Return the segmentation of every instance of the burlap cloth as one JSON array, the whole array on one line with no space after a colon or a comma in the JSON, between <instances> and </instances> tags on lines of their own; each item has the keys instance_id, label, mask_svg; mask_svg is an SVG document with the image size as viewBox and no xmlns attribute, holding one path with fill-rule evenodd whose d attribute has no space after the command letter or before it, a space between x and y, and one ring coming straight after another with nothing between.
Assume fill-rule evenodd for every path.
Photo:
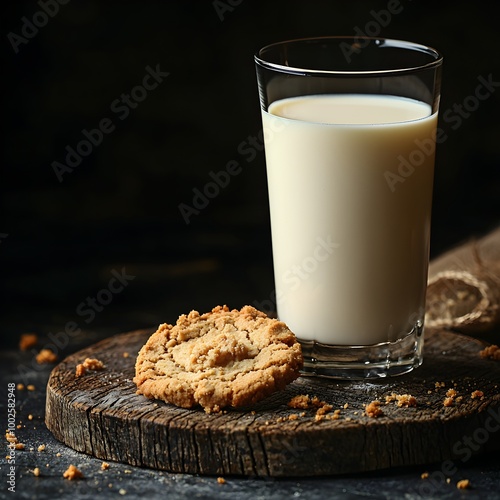
<instances>
[{"instance_id":1,"label":"burlap cloth","mask_svg":"<svg viewBox=\"0 0 500 500\"><path fill-rule=\"evenodd\" d=\"M427 327L451 329L472 335L476 335L482 332L490 331L496 327L500 330L500 227L481 239L475 239L463 244L433 260L430 264L427 296L426 319L425 323Z\"/></svg>"}]
</instances>

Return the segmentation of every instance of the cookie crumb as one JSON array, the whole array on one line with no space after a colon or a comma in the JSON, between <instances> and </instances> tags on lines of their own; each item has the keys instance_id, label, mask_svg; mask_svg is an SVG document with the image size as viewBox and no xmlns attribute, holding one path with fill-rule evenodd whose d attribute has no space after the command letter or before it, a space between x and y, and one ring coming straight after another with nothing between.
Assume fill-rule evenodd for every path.
<instances>
[{"instance_id":1,"label":"cookie crumb","mask_svg":"<svg viewBox=\"0 0 500 500\"><path fill-rule=\"evenodd\" d=\"M58 357L52 350L45 348L44 347L36 356L36 360L38 364L51 364L57 362L58 358Z\"/></svg>"},{"instance_id":2,"label":"cookie crumb","mask_svg":"<svg viewBox=\"0 0 500 500\"><path fill-rule=\"evenodd\" d=\"M105 369L105 365L99 360L95 358L86 358L83 363L77 365L76 368L75 375L77 378L83 376L87 371L92 370L96 371Z\"/></svg>"},{"instance_id":3,"label":"cookie crumb","mask_svg":"<svg viewBox=\"0 0 500 500\"><path fill-rule=\"evenodd\" d=\"M61 457L62 456L61 453L58 452L56 455L56 457Z\"/></svg>"},{"instance_id":4,"label":"cookie crumb","mask_svg":"<svg viewBox=\"0 0 500 500\"><path fill-rule=\"evenodd\" d=\"M125 489L121 488L119 491L119 494L122 495L126 495L126 493L127 493Z\"/></svg>"},{"instance_id":5,"label":"cookie crumb","mask_svg":"<svg viewBox=\"0 0 500 500\"><path fill-rule=\"evenodd\" d=\"M458 481L456 486L457 486L458 489L467 489L471 487L471 485L470 481L471 480L465 479Z\"/></svg>"},{"instance_id":6,"label":"cookie crumb","mask_svg":"<svg viewBox=\"0 0 500 500\"><path fill-rule=\"evenodd\" d=\"M101 466L101 470L105 470L109 469L110 465L110 464L106 462L102 462Z\"/></svg>"},{"instance_id":7,"label":"cookie crumb","mask_svg":"<svg viewBox=\"0 0 500 500\"><path fill-rule=\"evenodd\" d=\"M18 442L17 437L12 433L8 431L6 431L5 437L9 443L14 444Z\"/></svg>"},{"instance_id":8,"label":"cookie crumb","mask_svg":"<svg viewBox=\"0 0 500 500\"><path fill-rule=\"evenodd\" d=\"M123 358L127 358L131 355L127 352L124 352L123 354Z\"/></svg>"},{"instance_id":9,"label":"cookie crumb","mask_svg":"<svg viewBox=\"0 0 500 500\"><path fill-rule=\"evenodd\" d=\"M484 392L479 390L476 390L471 393L471 399L482 398L480 399L484 398Z\"/></svg>"},{"instance_id":10,"label":"cookie crumb","mask_svg":"<svg viewBox=\"0 0 500 500\"><path fill-rule=\"evenodd\" d=\"M446 396L449 397L453 398L458 394L456 390L451 388L446 392Z\"/></svg>"},{"instance_id":11,"label":"cookie crumb","mask_svg":"<svg viewBox=\"0 0 500 500\"><path fill-rule=\"evenodd\" d=\"M446 397L443 402L443 406L445 407L449 407L453 406L454 398L452 397Z\"/></svg>"},{"instance_id":12,"label":"cookie crumb","mask_svg":"<svg viewBox=\"0 0 500 500\"><path fill-rule=\"evenodd\" d=\"M417 405L417 401L415 397L409 394L405 394L401 395L397 395L397 406L400 407L416 407Z\"/></svg>"},{"instance_id":13,"label":"cookie crumb","mask_svg":"<svg viewBox=\"0 0 500 500\"><path fill-rule=\"evenodd\" d=\"M40 471L39 467L36 467L33 471L33 475L37 477L39 477L41 475L41 471Z\"/></svg>"},{"instance_id":14,"label":"cookie crumb","mask_svg":"<svg viewBox=\"0 0 500 500\"><path fill-rule=\"evenodd\" d=\"M33 415L31 414L28 415L28 420L31 420L29 421L33 420Z\"/></svg>"},{"instance_id":15,"label":"cookie crumb","mask_svg":"<svg viewBox=\"0 0 500 500\"><path fill-rule=\"evenodd\" d=\"M479 352L480 357L484 359L500 360L500 347L497 345L490 345Z\"/></svg>"},{"instance_id":16,"label":"cookie crumb","mask_svg":"<svg viewBox=\"0 0 500 500\"><path fill-rule=\"evenodd\" d=\"M69 480L82 479L83 475L81 471L75 466L71 464L68 468L63 474L63 477Z\"/></svg>"},{"instance_id":17,"label":"cookie crumb","mask_svg":"<svg viewBox=\"0 0 500 500\"><path fill-rule=\"evenodd\" d=\"M28 384L30 385L26 385L28 386L26 387L28 391L35 391L36 387L32 384Z\"/></svg>"},{"instance_id":18,"label":"cookie crumb","mask_svg":"<svg viewBox=\"0 0 500 500\"><path fill-rule=\"evenodd\" d=\"M38 447L38 452L41 452L45 450L46 448L47 447L43 444Z\"/></svg>"},{"instance_id":19,"label":"cookie crumb","mask_svg":"<svg viewBox=\"0 0 500 500\"><path fill-rule=\"evenodd\" d=\"M222 477L218 477L217 479L217 483L220 484L225 484L226 482L226 480Z\"/></svg>"},{"instance_id":20,"label":"cookie crumb","mask_svg":"<svg viewBox=\"0 0 500 500\"><path fill-rule=\"evenodd\" d=\"M290 400L288 404L289 408L300 409L307 409L310 407L311 401L310 397L307 395L297 395Z\"/></svg>"},{"instance_id":21,"label":"cookie crumb","mask_svg":"<svg viewBox=\"0 0 500 500\"><path fill-rule=\"evenodd\" d=\"M19 442L17 437L12 433L8 431L6 431L5 437L9 443L9 448L13 449L12 448L12 447L16 450L24 450L25 448L25 444Z\"/></svg>"},{"instance_id":22,"label":"cookie crumb","mask_svg":"<svg viewBox=\"0 0 500 500\"><path fill-rule=\"evenodd\" d=\"M395 393L391 393L391 394L385 397L386 405L393 401L396 401L398 407L417 407L417 401L415 397L409 394L402 394L400 395Z\"/></svg>"},{"instance_id":23,"label":"cookie crumb","mask_svg":"<svg viewBox=\"0 0 500 500\"><path fill-rule=\"evenodd\" d=\"M19 347L21 351L25 351L35 346L38 342L38 335L34 333L24 333L23 335L22 333L19 342Z\"/></svg>"},{"instance_id":24,"label":"cookie crumb","mask_svg":"<svg viewBox=\"0 0 500 500\"><path fill-rule=\"evenodd\" d=\"M374 400L367 405L365 409L365 412L367 416L372 418L376 418L383 415L383 411L380 407L380 401L376 400Z\"/></svg>"},{"instance_id":25,"label":"cookie crumb","mask_svg":"<svg viewBox=\"0 0 500 500\"><path fill-rule=\"evenodd\" d=\"M385 396L385 400L386 404L388 404L393 401L395 401L397 396L394 392L389 395Z\"/></svg>"},{"instance_id":26,"label":"cookie crumb","mask_svg":"<svg viewBox=\"0 0 500 500\"><path fill-rule=\"evenodd\" d=\"M421 479L427 479L429 476L429 472L425 471L427 472L423 472L421 475Z\"/></svg>"},{"instance_id":27,"label":"cookie crumb","mask_svg":"<svg viewBox=\"0 0 500 500\"><path fill-rule=\"evenodd\" d=\"M21 391L25 389L25 388L24 384L20 383L18 383L16 387L17 389L17 390Z\"/></svg>"}]
</instances>

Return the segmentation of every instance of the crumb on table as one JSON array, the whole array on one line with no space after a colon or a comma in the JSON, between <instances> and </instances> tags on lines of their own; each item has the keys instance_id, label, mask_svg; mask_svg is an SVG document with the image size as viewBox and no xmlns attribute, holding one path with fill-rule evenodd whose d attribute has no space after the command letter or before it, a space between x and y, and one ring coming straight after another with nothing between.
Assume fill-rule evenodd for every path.
<instances>
[{"instance_id":1,"label":"crumb on table","mask_svg":"<svg viewBox=\"0 0 500 500\"><path fill-rule=\"evenodd\" d=\"M217 483L220 484L225 484L226 482L226 480L222 477L218 477L217 479Z\"/></svg>"},{"instance_id":2,"label":"crumb on table","mask_svg":"<svg viewBox=\"0 0 500 500\"><path fill-rule=\"evenodd\" d=\"M45 348L44 347L36 356L36 360L38 364L49 364L57 362L58 358L58 357L52 350Z\"/></svg>"},{"instance_id":3,"label":"crumb on table","mask_svg":"<svg viewBox=\"0 0 500 500\"><path fill-rule=\"evenodd\" d=\"M83 478L83 475L81 471L75 466L71 464L68 468L63 474L63 477L69 480L79 479Z\"/></svg>"},{"instance_id":4,"label":"crumb on table","mask_svg":"<svg viewBox=\"0 0 500 500\"><path fill-rule=\"evenodd\" d=\"M34 333L25 333L20 335L19 346L20 350L25 351L32 347L34 347L38 342L38 335Z\"/></svg>"},{"instance_id":5,"label":"crumb on table","mask_svg":"<svg viewBox=\"0 0 500 500\"><path fill-rule=\"evenodd\" d=\"M457 482L457 488L460 489L466 489L470 488L471 485L470 480L466 479L464 479Z\"/></svg>"}]
</instances>

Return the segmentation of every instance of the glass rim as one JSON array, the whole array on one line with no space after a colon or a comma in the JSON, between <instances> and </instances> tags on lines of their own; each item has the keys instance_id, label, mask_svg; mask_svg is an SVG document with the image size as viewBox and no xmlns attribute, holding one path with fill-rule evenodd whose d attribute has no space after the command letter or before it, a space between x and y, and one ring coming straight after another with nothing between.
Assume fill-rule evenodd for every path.
<instances>
[{"instance_id":1,"label":"glass rim","mask_svg":"<svg viewBox=\"0 0 500 500\"><path fill-rule=\"evenodd\" d=\"M411 73L440 66L443 60L443 55L437 50L429 46L399 39L386 38L382 37L354 36L325 36L321 37L312 37L292 39L266 45L259 50L254 56L255 63L267 69L289 74L308 76L371 76L397 74ZM354 44L364 40L373 41L378 46L380 46L404 49L427 54L435 59L425 64L391 69L369 70L329 70L305 68L284 65L268 61L261 55L267 50L290 44L309 42L333 40L339 41L344 40Z\"/></svg>"}]
</instances>

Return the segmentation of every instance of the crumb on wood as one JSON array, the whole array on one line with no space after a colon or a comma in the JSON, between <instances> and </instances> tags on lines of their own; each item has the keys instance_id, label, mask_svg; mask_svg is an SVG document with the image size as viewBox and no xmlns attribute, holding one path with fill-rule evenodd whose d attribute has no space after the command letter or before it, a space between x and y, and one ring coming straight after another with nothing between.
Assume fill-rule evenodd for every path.
<instances>
[{"instance_id":1,"label":"crumb on wood","mask_svg":"<svg viewBox=\"0 0 500 500\"><path fill-rule=\"evenodd\" d=\"M69 480L81 479L83 476L82 472L75 466L71 464L68 468L63 474L63 477Z\"/></svg>"},{"instance_id":2,"label":"crumb on wood","mask_svg":"<svg viewBox=\"0 0 500 500\"><path fill-rule=\"evenodd\" d=\"M123 357L125 358L127 358L131 355L127 352L123 352Z\"/></svg>"},{"instance_id":3,"label":"crumb on wood","mask_svg":"<svg viewBox=\"0 0 500 500\"><path fill-rule=\"evenodd\" d=\"M226 480L222 477L218 477L217 479L217 483L220 484L225 484L226 482Z\"/></svg>"},{"instance_id":4,"label":"crumb on wood","mask_svg":"<svg viewBox=\"0 0 500 500\"><path fill-rule=\"evenodd\" d=\"M478 398L483 399L484 397L484 392L479 390L476 390L471 393L471 399L475 399Z\"/></svg>"},{"instance_id":5,"label":"crumb on wood","mask_svg":"<svg viewBox=\"0 0 500 500\"><path fill-rule=\"evenodd\" d=\"M25 351L35 346L38 342L38 335L34 333L25 333L20 335L19 346L20 350Z\"/></svg>"},{"instance_id":6,"label":"crumb on wood","mask_svg":"<svg viewBox=\"0 0 500 500\"><path fill-rule=\"evenodd\" d=\"M398 407L417 407L417 401L415 397L409 394L400 394L392 393L385 397L386 405L393 401L396 401Z\"/></svg>"},{"instance_id":7,"label":"crumb on wood","mask_svg":"<svg viewBox=\"0 0 500 500\"><path fill-rule=\"evenodd\" d=\"M297 395L290 400L288 404L289 408L300 409L307 409L310 407L311 401L310 397L307 395Z\"/></svg>"},{"instance_id":8,"label":"crumb on wood","mask_svg":"<svg viewBox=\"0 0 500 500\"><path fill-rule=\"evenodd\" d=\"M481 358L485 359L500 360L500 347L497 345L491 345L481 350L479 354Z\"/></svg>"},{"instance_id":9,"label":"crumb on wood","mask_svg":"<svg viewBox=\"0 0 500 500\"><path fill-rule=\"evenodd\" d=\"M380 401L376 400L374 400L367 405L365 409L365 412L368 417L375 418L383 415L383 411L380 407Z\"/></svg>"},{"instance_id":10,"label":"crumb on wood","mask_svg":"<svg viewBox=\"0 0 500 500\"><path fill-rule=\"evenodd\" d=\"M101 361L95 358L86 358L83 363L77 365L75 373L76 377L80 377L84 375L87 371L92 370L96 371L98 370L102 370L106 367Z\"/></svg>"},{"instance_id":11,"label":"crumb on wood","mask_svg":"<svg viewBox=\"0 0 500 500\"><path fill-rule=\"evenodd\" d=\"M453 398L457 396L458 393L457 392L455 389L450 388L446 393L446 396L449 397Z\"/></svg>"},{"instance_id":12,"label":"crumb on wood","mask_svg":"<svg viewBox=\"0 0 500 500\"><path fill-rule=\"evenodd\" d=\"M457 482L457 488L460 489L467 489L471 487L471 485L470 480L466 479L464 479Z\"/></svg>"},{"instance_id":13,"label":"crumb on wood","mask_svg":"<svg viewBox=\"0 0 500 500\"><path fill-rule=\"evenodd\" d=\"M409 394L403 394L401 395L397 395L397 406L400 407L416 407L417 405L417 401L415 397Z\"/></svg>"},{"instance_id":14,"label":"crumb on wood","mask_svg":"<svg viewBox=\"0 0 500 500\"><path fill-rule=\"evenodd\" d=\"M453 406L454 398L452 397L446 397L443 402L443 406L445 407L449 407Z\"/></svg>"},{"instance_id":15,"label":"crumb on wood","mask_svg":"<svg viewBox=\"0 0 500 500\"><path fill-rule=\"evenodd\" d=\"M49 364L56 363L58 359L58 357L51 349L43 348L36 356L36 360L38 364Z\"/></svg>"}]
</instances>

